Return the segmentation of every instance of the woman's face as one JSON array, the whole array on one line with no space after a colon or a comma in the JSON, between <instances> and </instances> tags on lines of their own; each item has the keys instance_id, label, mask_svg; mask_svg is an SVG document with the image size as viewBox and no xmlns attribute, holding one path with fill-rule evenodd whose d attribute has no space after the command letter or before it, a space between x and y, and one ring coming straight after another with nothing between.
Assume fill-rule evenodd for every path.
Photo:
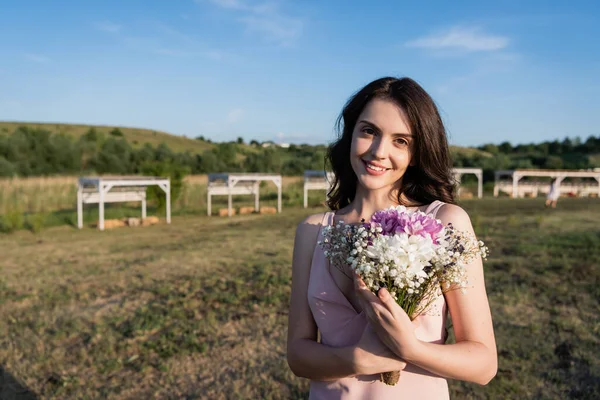
<instances>
[{"instance_id":1,"label":"woman's face","mask_svg":"<svg viewBox=\"0 0 600 400\"><path fill-rule=\"evenodd\" d=\"M352 167L358 179L358 183L368 190L392 190L403 176L407 168L411 163L414 140L403 110L391 101L379 99L373 99L365 107L359 117L353 131L350 156Z\"/></svg>"}]
</instances>

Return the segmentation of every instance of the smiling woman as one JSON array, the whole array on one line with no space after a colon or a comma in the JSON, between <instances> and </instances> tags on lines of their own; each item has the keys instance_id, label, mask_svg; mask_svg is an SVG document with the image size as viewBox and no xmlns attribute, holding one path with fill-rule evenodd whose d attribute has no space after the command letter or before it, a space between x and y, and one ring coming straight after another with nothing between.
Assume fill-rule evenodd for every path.
<instances>
[{"instance_id":1,"label":"smiling woman","mask_svg":"<svg viewBox=\"0 0 600 400\"><path fill-rule=\"evenodd\" d=\"M474 235L468 214L454 203L454 183L445 129L433 100L416 82L408 78L383 78L372 82L356 93L346 104L338 121L339 139L329 147L328 160L335 176L328 202L331 211L306 218L297 228L292 266L292 285L288 329L288 362L294 374L311 380L310 399L374 399L397 398L441 399L448 398L447 378L486 384L495 376L497 365L496 347L484 281L481 257L476 257L465 267L469 282L466 294L456 290L441 292L431 301L429 310L412 320L383 288L375 295L359 284L350 267L332 268L322 248L316 245L323 227L341 222L353 224L369 221L374 212L401 204L413 211L423 211L463 232ZM448 310L451 314L456 340L456 344L445 344L445 324ZM394 387L379 381L379 374L401 370L400 379Z\"/></svg>"},{"instance_id":2,"label":"smiling woman","mask_svg":"<svg viewBox=\"0 0 600 400\"><path fill-rule=\"evenodd\" d=\"M355 94L346 105L337 122L340 137L329 149L328 157L336 178L333 185L328 205L333 209L343 208L353 200L359 183L363 183L363 174L356 167L358 159L373 166L385 167L393 173L385 172L388 190L392 181L394 189L390 194L401 195L400 188L405 195L404 199L396 198L399 205L411 200L419 204L428 204L435 200L453 203L455 189L445 129L436 106L430 96L414 81L410 79L383 78L372 82ZM382 158L389 157L389 165L382 165ZM398 165L392 166L392 161Z\"/></svg>"}]
</instances>

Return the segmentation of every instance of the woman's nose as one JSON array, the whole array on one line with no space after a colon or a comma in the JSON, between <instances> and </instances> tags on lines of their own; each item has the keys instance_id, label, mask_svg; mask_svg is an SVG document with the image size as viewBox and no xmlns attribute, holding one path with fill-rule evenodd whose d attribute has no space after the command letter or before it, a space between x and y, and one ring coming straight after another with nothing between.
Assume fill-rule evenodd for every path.
<instances>
[{"instance_id":1,"label":"woman's nose","mask_svg":"<svg viewBox=\"0 0 600 400\"><path fill-rule=\"evenodd\" d=\"M371 148L371 152L374 158L381 159L383 159L387 157L387 145L384 140L383 140L379 138L372 142Z\"/></svg>"}]
</instances>

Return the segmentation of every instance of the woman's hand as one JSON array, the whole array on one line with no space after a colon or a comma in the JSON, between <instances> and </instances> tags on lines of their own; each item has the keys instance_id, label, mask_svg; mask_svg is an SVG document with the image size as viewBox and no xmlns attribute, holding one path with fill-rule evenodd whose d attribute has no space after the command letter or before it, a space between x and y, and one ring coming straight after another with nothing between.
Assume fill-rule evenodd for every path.
<instances>
[{"instance_id":1,"label":"woman's hand","mask_svg":"<svg viewBox=\"0 0 600 400\"><path fill-rule=\"evenodd\" d=\"M402 359L410 361L418 349L421 343L417 338L415 334L416 324L396 302L386 289L380 289L377 296L368 289L360 277L355 276L355 286L360 302L369 322L383 343L396 355Z\"/></svg>"},{"instance_id":2,"label":"woman's hand","mask_svg":"<svg viewBox=\"0 0 600 400\"><path fill-rule=\"evenodd\" d=\"M399 371L404 369L406 364L381 341L370 323L368 323L359 341L356 345L355 358L355 367L358 375L368 375L391 371Z\"/></svg>"}]
</instances>

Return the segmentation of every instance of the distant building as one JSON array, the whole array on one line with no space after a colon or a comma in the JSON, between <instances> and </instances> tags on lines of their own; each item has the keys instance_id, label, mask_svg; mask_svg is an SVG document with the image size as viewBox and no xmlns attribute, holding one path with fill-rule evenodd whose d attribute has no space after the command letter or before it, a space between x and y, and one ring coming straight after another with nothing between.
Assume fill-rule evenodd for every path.
<instances>
[{"instance_id":1,"label":"distant building","mask_svg":"<svg viewBox=\"0 0 600 400\"><path fill-rule=\"evenodd\" d=\"M287 143L275 143L272 141L267 141L265 142L264 142L260 145L264 148L267 148L273 146L277 146L283 148L289 148L291 144Z\"/></svg>"}]
</instances>

